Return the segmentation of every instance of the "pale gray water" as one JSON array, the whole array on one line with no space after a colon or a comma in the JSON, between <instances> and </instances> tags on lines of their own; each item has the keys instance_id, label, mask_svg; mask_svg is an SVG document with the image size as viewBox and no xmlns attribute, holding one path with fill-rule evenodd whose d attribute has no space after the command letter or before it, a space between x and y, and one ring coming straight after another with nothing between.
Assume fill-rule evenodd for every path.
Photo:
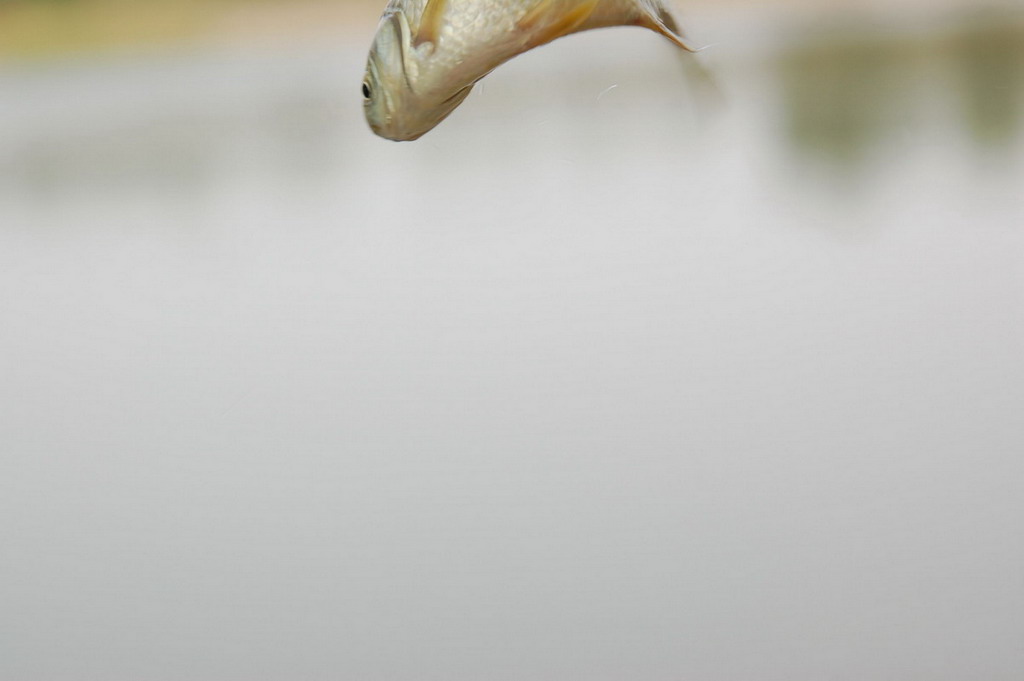
<instances>
[{"instance_id":1,"label":"pale gray water","mask_svg":"<svg viewBox=\"0 0 1024 681\"><path fill-rule=\"evenodd\" d=\"M7 68L0 78L0 680L233 679L780 679L1020 679L1024 674L1024 199L1020 40L913 41L773 52L767 43L729 61L728 34L717 50L727 109L699 114L672 51L645 33L625 30L578 36L504 66L445 124L416 144L383 143L365 130L357 97L364 47L290 54L208 55Z\"/></svg>"}]
</instances>

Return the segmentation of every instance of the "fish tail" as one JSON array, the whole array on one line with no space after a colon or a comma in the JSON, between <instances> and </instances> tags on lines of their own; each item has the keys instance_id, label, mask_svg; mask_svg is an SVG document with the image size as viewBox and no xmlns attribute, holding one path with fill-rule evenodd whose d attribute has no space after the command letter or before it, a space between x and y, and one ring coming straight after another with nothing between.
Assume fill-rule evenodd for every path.
<instances>
[{"instance_id":1,"label":"fish tail","mask_svg":"<svg viewBox=\"0 0 1024 681\"><path fill-rule=\"evenodd\" d=\"M690 84L695 95L695 102L702 115L721 108L725 103L726 98L712 73L699 57L682 59L685 75ZM703 51L706 47L694 48L686 38L676 19L667 7L663 4L663 0L636 0L636 4L640 7L642 14L640 25L655 31L664 36L687 52L694 53Z\"/></svg>"},{"instance_id":2,"label":"fish tail","mask_svg":"<svg viewBox=\"0 0 1024 681\"><path fill-rule=\"evenodd\" d=\"M661 0L638 0L637 4L641 10L641 14L638 24L662 35L681 48L689 52L697 52L701 50L693 47L688 42L671 12L662 4Z\"/></svg>"}]
</instances>

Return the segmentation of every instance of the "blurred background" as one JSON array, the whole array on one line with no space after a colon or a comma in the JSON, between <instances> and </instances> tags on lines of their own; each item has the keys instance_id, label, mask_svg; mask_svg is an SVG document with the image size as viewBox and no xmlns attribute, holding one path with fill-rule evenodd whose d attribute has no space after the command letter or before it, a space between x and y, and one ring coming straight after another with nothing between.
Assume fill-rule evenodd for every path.
<instances>
[{"instance_id":1,"label":"blurred background","mask_svg":"<svg viewBox=\"0 0 1024 681\"><path fill-rule=\"evenodd\" d=\"M1000 1L693 0L676 7L717 87L712 94L667 40L635 28L572 35L498 68L445 123L415 143L375 139L362 120L360 81L381 3L346 0L0 0L0 680L510 679L989 679L1024 678L1024 140L1024 3Z\"/></svg>"}]
</instances>

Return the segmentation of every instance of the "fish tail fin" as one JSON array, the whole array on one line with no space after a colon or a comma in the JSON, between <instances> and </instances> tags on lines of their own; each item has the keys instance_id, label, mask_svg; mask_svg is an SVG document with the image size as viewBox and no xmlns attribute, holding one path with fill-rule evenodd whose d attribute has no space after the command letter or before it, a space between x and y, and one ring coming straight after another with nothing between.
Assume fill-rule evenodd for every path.
<instances>
[{"instance_id":1,"label":"fish tail fin","mask_svg":"<svg viewBox=\"0 0 1024 681\"><path fill-rule=\"evenodd\" d=\"M713 72L703 61L701 57L689 57L691 58L680 59L686 79L693 94L693 101L699 115L703 118L707 118L714 114L720 113L727 103L728 98L720 86Z\"/></svg>"},{"instance_id":2,"label":"fish tail fin","mask_svg":"<svg viewBox=\"0 0 1024 681\"><path fill-rule=\"evenodd\" d=\"M671 12L662 4L661 0L639 0L638 4L642 11L638 24L662 35L681 48L692 53L699 52L702 48L695 48L688 42Z\"/></svg>"},{"instance_id":3,"label":"fish tail fin","mask_svg":"<svg viewBox=\"0 0 1024 681\"><path fill-rule=\"evenodd\" d=\"M694 95L694 102L699 118L705 118L711 114L720 110L726 103L726 96L720 88L714 75L700 56L693 58L680 58L684 73ZM674 16L664 4L665 0L635 0L642 11L641 26L648 28L664 36L677 46L690 53L702 52L708 46L695 47L688 41Z\"/></svg>"}]
</instances>

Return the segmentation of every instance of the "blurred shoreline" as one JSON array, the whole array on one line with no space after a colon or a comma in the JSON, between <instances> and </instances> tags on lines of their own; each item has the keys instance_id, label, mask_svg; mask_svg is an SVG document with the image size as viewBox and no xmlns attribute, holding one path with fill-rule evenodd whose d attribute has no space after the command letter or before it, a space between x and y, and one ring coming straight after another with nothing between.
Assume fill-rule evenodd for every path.
<instances>
[{"instance_id":1,"label":"blurred shoreline","mask_svg":"<svg viewBox=\"0 0 1024 681\"><path fill-rule=\"evenodd\" d=\"M0 681L539 679L702 681L829 679L1023 680L1024 434L1024 32L1019 4L797 0L673 0L724 96L707 107L685 71L692 58L642 28L587 32L522 55L490 74L448 121L414 144L384 142L367 128L360 85L377 16L386 2L295 0L0 0L0 323L0 617Z\"/></svg>"},{"instance_id":2,"label":"blurred shoreline","mask_svg":"<svg viewBox=\"0 0 1024 681\"><path fill-rule=\"evenodd\" d=\"M342 41L368 35L385 4L377 0L181 0L174 2L116 0L9 0L0 4L0 63L79 55L85 53L149 52L201 45L255 47L286 47L318 42ZM686 23L725 21L763 26L765 21L781 23L870 21L884 15L886 24L902 22L918 29L944 25L970 15L991 12L1021 15L1024 3L1015 0L981 3L964 0L906 0L897 8L888 3L845 0L773 0L757 3L741 0L692 0L673 4Z\"/></svg>"},{"instance_id":3,"label":"blurred shoreline","mask_svg":"<svg viewBox=\"0 0 1024 681\"><path fill-rule=\"evenodd\" d=\"M371 2L331 2L324 0L300 0L296 2L229 0L186 0L169 3L122 0L71 0L64 3L23 1L0 5L0 63L90 53L158 51L181 46L210 45L247 45L266 46L300 44L313 40L348 37L371 25L381 9Z\"/></svg>"}]
</instances>

